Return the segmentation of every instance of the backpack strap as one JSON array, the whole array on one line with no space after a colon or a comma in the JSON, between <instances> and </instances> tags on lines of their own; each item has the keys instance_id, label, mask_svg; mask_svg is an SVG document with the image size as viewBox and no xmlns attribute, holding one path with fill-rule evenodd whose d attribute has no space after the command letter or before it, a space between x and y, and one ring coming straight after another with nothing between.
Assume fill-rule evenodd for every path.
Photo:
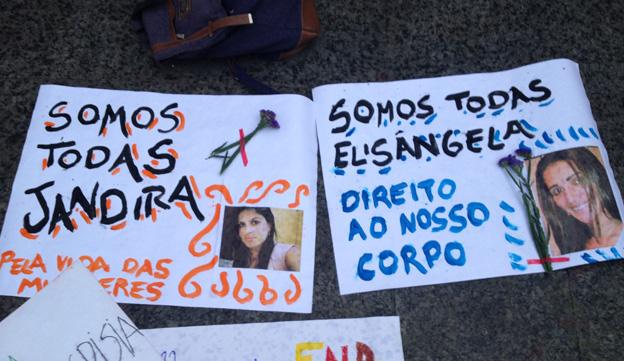
<instances>
[{"instance_id":1,"label":"backpack strap","mask_svg":"<svg viewBox=\"0 0 624 361\"><path fill-rule=\"evenodd\" d=\"M234 78L239 81L242 85L255 94L261 95L280 94L279 92L267 85L259 81L251 76L232 60L230 59L228 62L231 72Z\"/></svg>"},{"instance_id":2,"label":"backpack strap","mask_svg":"<svg viewBox=\"0 0 624 361\"><path fill-rule=\"evenodd\" d=\"M202 39L206 37L212 37L216 31L227 27L253 24L253 18L250 12L245 14L241 14L223 17L215 20L208 23L208 25L188 36L182 34L176 33L176 39L169 41L152 44L152 50L155 54L184 44Z\"/></svg>"}]
</instances>

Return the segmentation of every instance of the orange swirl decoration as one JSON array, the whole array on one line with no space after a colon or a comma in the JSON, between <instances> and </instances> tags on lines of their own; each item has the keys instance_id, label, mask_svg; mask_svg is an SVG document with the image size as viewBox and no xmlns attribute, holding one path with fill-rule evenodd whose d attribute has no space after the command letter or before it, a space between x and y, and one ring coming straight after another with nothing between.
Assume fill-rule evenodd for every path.
<instances>
[{"instance_id":1,"label":"orange swirl decoration","mask_svg":"<svg viewBox=\"0 0 624 361\"><path fill-rule=\"evenodd\" d=\"M302 184L297 187L296 192L295 199L292 203L288 204L289 209L290 208L295 208L299 206L300 205L301 195L305 196L309 196L310 195L310 191L308 186L304 184Z\"/></svg>"},{"instance_id":2,"label":"orange swirl decoration","mask_svg":"<svg viewBox=\"0 0 624 361\"><path fill-rule=\"evenodd\" d=\"M301 286L299 281L291 272L290 277L290 278L293 282L295 287L295 291L287 290L284 295L285 300L287 304L291 305L299 299L301 295Z\"/></svg>"},{"instance_id":3,"label":"orange swirl decoration","mask_svg":"<svg viewBox=\"0 0 624 361\"><path fill-rule=\"evenodd\" d=\"M212 260L208 263L197 267L193 269L183 276L178 285L178 292L182 297L189 298L195 298L202 294L202 289L200 285L196 282L191 280L196 276L201 273L208 271L214 268L218 261L218 257L214 256ZM193 291L189 292L186 291L186 287L189 282L193 288Z\"/></svg>"},{"instance_id":4,"label":"orange swirl decoration","mask_svg":"<svg viewBox=\"0 0 624 361\"><path fill-rule=\"evenodd\" d=\"M205 193L208 198L213 199L215 198L215 195L213 195L213 192L216 191L220 192L225 200L227 204L232 204L233 200L231 195L228 189L225 185L219 184L214 184L205 188Z\"/></svg>"},{"instance_id":5,"label":"orange swirl decoration","mask_svg":"<svg viewBox=\"0 0 624 361\"><path fill-rule=\"evenodd\" d=\"M261 189L264 183L262 181L258 180L256 180L248 185L245 191L241 197L238 202L239 204L242 203L246 200L250 193L252 188L259 189Z\"/></svg>"},{"instance_id":6,"label":"orange swirl decoration","mask_svg":"<svg viewBox=\"0 0 624 361\"><path fill-rule=\"evenodd\" d=\"M217 284L213 284L211 287L211 291L216 295L221 298L225 297L228 293L230 288L227 276L228 276L227 272L221 272L220 275L220 280L222 285L222 289L220 290L217 289Z\"/></svg>"},{"instance_id":7,"label":"orange swirl decoration","mask_svg":"<svg viewBox=\"0 0 624 361\"><path fill-rule=\"evenodd\" d=\"M201 257L207 254L211 251L211 244L208 242L201 242L201 245L205 248L202 250L197 250L197 244L206 234L210 233L217 224L220 217L221 209L221 204L216 204L214 214L212 219L206 227L205 227L193 237L188 246L188 250L193 256L197 257Z\"/></svg>"},{"instance_id":8,"label":"orange swirl decoration","mask_svg":"<svg viewBox=\"0 0 624 361\"><path fill-rule=\"evenodd\" d=\"M243 280L241 270L236 270L237 280L233 292L233 296L236 301L242 304L249 302L253 297L253 291L248 288L243 288ZM243 293L245 293L245 296L241 297L240 293L242 289Z\"/></svg>"},{"instance_id":9,"label":"orange swirl decoration","mask_svg":"<svg viewBox=\"0 0 624 361\"><path fill-rule=\"evenodd\" d=\"M258 203L267 196L269 192L275 188L275 193L282 194L287 191L290 187L290 183L286 180L280 179L271 183L258 198L247 199L245 203L250 204L254 204Z\"/></svg>"},{"instance_id":10,"label":"orange swirl decoration","mask_svg":"<svg viewBox=\"0 0 624 361\"><path fill-rule=\"evenodd\" d=\"M257 278L261 281L263 285L260 294L260 303L263 305L270 305L276 302L278 296L277 291L269 287L269 282L267 277L263 275L257 275ZM268 293L269 297L266 297Z\"/></svg>"}]
</instances>

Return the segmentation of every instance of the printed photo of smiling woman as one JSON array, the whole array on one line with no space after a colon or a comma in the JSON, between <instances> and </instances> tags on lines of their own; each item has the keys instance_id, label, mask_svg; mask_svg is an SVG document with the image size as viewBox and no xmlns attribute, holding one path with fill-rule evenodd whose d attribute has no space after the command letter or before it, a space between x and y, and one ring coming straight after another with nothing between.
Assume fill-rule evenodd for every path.
<instances>
[{"instance_id":1,"label":"printed photo of smiling woman","mask_svg":"<svg viewBox=\"0 0 624 361\"><path fill-rule=\"evenodd\" d=\"M530 160L538 162L533 181L536 189L543 222L550 235L550 254L554 256L579 251L612 246L616 244L624 228L618 207L603 164L599 158L597 147L580 147L555 152Z\"/></svg>"},{"instance_id":2,"label":"printed photo of smiling woman","mask_svg":"<svg viewBox=\"0 0 624 361\"><path fill-rule=\"evenodd\" d=\"M300 256L302 211L273 209L266 207L226 207L224 219L220 266L225 267L248 268L263 269L281 271L300 271ZM286 242L281 242L282 238Z\"/></svg>"}]
</instances>

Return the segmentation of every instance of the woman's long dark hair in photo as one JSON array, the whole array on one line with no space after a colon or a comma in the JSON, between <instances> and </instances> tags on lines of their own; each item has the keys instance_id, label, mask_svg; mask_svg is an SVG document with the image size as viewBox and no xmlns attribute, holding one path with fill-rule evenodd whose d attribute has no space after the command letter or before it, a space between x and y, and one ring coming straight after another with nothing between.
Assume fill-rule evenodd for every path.
<instances>
[{"instance_id":1,"label":"woman's long dark hair in photo","mask_svg":"<svg viewBox=\"0 0 624 361\"><path fill-rule=\"evenodd\" d=\"M536 186L541 209L546 220L550 231L562 254L574 252L585 249L585 245L589 239L596 235L597 230L569 215L556 205L544 180L544 173L548 166L558 161L564 161L573 169L586 189L589 197L591 210L594 219L592 223L597 224L598 213L603 212L614 219L621 220L612 190L604 166L591 151L583 147L579 147L555 152L544 155L538 164L536 171Z\"/></svg>"},{"instance_id":2,"label":"woman's long dark hair in photo","mask_svg":"<svg viewBox=\"0 0 624 361\"><path fill-rule=\"evenodd\" d=\"M275 218L270 208L266 207L241 207L237 209L235 219L238 219L239 214L246 210L252 210L264 217L267 222L271 225L271 231L262 245L259 254L258 265L254 268L267 270L271 255L275 246L276 231L275 230ZM249 268L251 260L251 255L249 250L240 239L238 235L238 224L237 222L236 233L237 244L234 248L233 253L233 267L245 268Z\"/></svg>"}]
</instances>

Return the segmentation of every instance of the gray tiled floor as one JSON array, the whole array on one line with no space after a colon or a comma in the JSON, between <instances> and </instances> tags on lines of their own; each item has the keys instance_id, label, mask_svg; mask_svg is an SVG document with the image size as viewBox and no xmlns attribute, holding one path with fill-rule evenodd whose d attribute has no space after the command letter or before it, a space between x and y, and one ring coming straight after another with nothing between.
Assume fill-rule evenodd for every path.
<instances>
[{"instance_id":1,"label":"gray tiled floor","mask_svg":"<svg viewBox=\"0 0 624 361\"><path fill-rule=\"evenodd\" d=\"M311 87L327 83L391 80L501 70L550 58L567 57L579 62L587 91L619 184L624 184L624 148L621 142L624 95L624 1L446 1L442 2L379 0L357 1L316 1L324 32L312 48L286 62L240 61L252 73L282 91L309 95ZM401 318L404 351L408 360L620 360L624 335L624 267L621 261L558 272L554 274L503 278L339 297L322 183L319 187L315 285L313 314L305 315L130 305L122 306L140 327L155 327L301 319L353 317L398 314ZM0 125L0 168L0 218L4 217L11 185L39 84L48 83L93 87L187 93L226 94L246 93L228 74L224 63L207 61L156 65L130 28L129 19L134 0L33 1L8 0L0 8L0 62L2 118ZM24 300L0 296L0 318L4 318Z\"/></svg>"}]
</instances>

